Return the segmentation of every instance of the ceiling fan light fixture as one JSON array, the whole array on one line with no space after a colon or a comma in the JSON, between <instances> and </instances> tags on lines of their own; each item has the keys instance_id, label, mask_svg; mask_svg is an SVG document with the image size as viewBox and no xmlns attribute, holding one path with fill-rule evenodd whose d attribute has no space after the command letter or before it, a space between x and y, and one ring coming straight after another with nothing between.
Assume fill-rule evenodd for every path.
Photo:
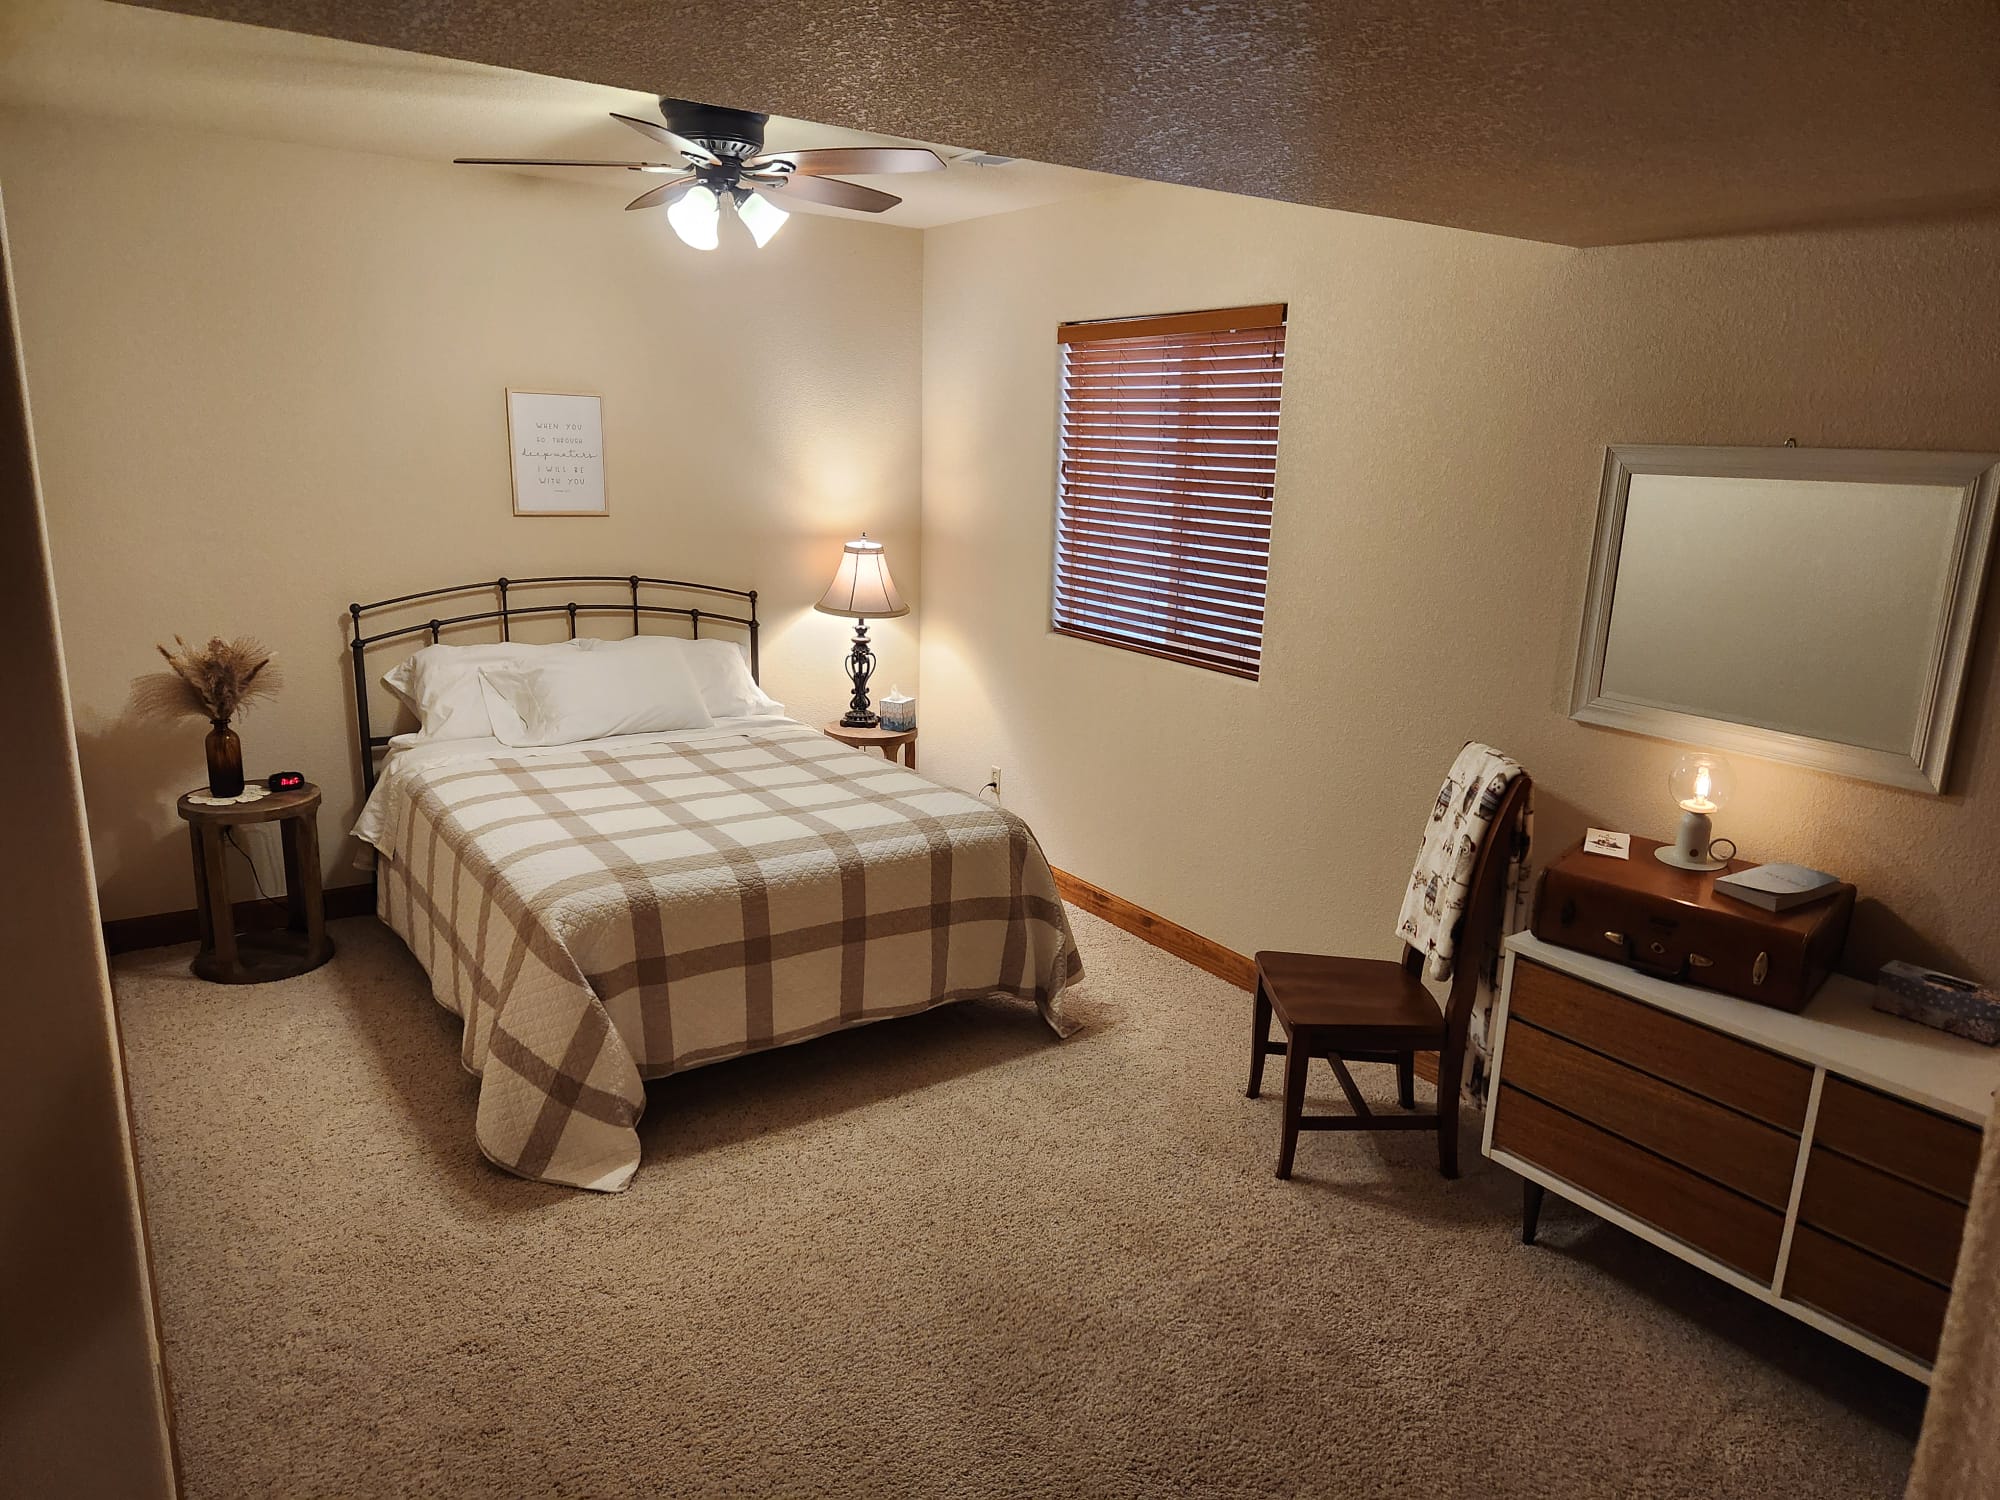
<instances>
[{"instance_id":1,"label":"ceiling fan light fixture","mask_svg":"<svg viewBox=\"0 0 2000 1500\"><path fill-rule=\"evenodd\" d=\"M707 185L695 184L679 197L667 210L668 221L677 237L690 248L701 250L714 250L718 244L719 203L716 195Z\"/></svg>"},{"instance_id":2,"label":"ceiling fan light fixture","mask_svg":"<svg viewBox=\"0 0 2000 1500\"><path fill-rule=\"evenodd\" d=\"M765 247L784 225L790 216L787 212L760 194L748 192L737 202L737 213L759 248Z\"/></svg>"},{"instance_id":3,"label":"ceiling fan light fixture","mask_svg":"<svg viewBox=\"0 0 2000 1500\"><path fill-rule=\"evenodd\" d=\"M777 234L791 213L765 194L783 188L786 200L866 214L882 214L901 203L899 196L846 180L834 173L873 175L943 170L945 163L933 149L913 146L844 146L768 152L764 149L765 114L663 97L659 102L665 124L613 111L610 117L654 143L670 148L681 160L676 163L657 161L460 157L457 163L488 166L616 168L668 178L624 205L629 212L666 205L669 224L682 243L701 251L719 247L719 223L724 206L734 210L761 249Z\"/></svg>"}]
</instances>

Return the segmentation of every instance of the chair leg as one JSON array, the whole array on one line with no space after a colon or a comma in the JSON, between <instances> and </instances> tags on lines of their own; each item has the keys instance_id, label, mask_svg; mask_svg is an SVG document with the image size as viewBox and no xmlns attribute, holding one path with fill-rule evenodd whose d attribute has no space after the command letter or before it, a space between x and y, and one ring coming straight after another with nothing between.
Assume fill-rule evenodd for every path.
<instances>
[{"instance_id":1,"label":"chair leg","mask_svg":"<svg viewBox=\"0 0 2000 1500\"><path fill-rule=\"evenodd\" d=\"M1441 1056L1437 1091L1438 1141L1439 1164L1441 1173L1447 1180L1459 1177L1458 1156L1459 1139L1458 1116L1460 1090L1457 1079L1447 1076Z\"/></svg>"},{"instance_id":2,"label":"chair leg","mask_svg":"<svg viewBox=\"0 0 2000 1500\"><path fill-rule=\"evenodd\" d=\"M1260 979L1255 987L1253 1002L1253 1016L1249 1081L1245 1096L1255 1100L1260 1097L1261 1083L1264 1072L1272 1013L1271 1003Z\"/></svg>"},{"instance_id":3,"label":"chair leg","mask_svg":"<svg viewBox=\"0 0 2000 1500\"><path fill-rule=\"evenodd\" d=\"M1405 1110L1413 1110L1415 1106L1414 1085L1414 1053L1406 1052L1399 1057L1396 1064L1399 1104Z\"/></svg>"},{"instance_id":4,"label":"chair leg","mask_svg":"<svg viewBox=\"0 0 2000 1500\"><path fill-rule=\"evenodd\" d=\"M1522 1244L1533 1245L1536 1241L1539 1217L1545 1190L1541 1184L1528 1179L1523 1179Z\"/></svg>"},{"instance_id":5,"label":"chair leg","mask_svg":"<svg viewBox=\"0 0 2000 1500\"><path fill-rule=\"evenodd\" d=\"M1308 1056L1297 1035L1288 1037L1286 1060L1281 1146L1276 1172L1278 1178L1287 1179L1291 1176L1304 1100Z\"/></svg>"}]
</instances>

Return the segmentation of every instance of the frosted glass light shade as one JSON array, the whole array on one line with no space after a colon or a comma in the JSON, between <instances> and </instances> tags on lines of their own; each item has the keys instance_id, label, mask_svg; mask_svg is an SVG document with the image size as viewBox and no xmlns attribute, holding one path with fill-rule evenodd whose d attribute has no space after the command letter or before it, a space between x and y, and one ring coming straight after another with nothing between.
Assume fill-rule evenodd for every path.
<instances>
[{"instance_id":1,"label":"frosted glass light shade","mask_svg":"<svg viewBox=\"0 0 2000 1500\"><path fill-rule=\"evenodd\" d=\"M712 250L718 246L719 203L715 193L708 187L698 184L686 190L667 210L668 221L677 236L689 247L701 250Z\"/></svg>"},{"instance_id":2,"label":"frosted glass light shade","mask_svg":"<svg viewBox=\"0 0 2000 1500\"><path fill-rule=\"evenodd\" d=\"M759 248L765 247L784 225L790 216L787 212L760 194L752 193L743 199L737 206L738 215Z\"/></svg>"},{"instance_id":3,"label":"frosted glass light shade","mask_svg":"<svg viewBox=\"0 0 2000 1500\"><path fill-rule=\"evenodd\" d=\"M883 545L864 536L846 543L836 575L825 594L814 607L822 612L860 619L901 616L910 609L896 589L887 566Z\"/></svg>"}]
</instances>

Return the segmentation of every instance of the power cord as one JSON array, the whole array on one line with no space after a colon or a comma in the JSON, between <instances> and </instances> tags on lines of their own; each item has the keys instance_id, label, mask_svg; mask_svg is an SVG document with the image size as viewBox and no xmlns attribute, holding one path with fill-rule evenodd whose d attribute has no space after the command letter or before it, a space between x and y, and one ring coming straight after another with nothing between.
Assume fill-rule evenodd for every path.
<instances>
[{"instance_id":1,"label":"power cord","mask_svg":"<svg viewBox=\"0 0 2000 1500\"><path fill-rule=\"evenodd\" d=\"M989 791L994 793L996 806L998 805L999 783L995 781L989 781L979 789L978 795L982 796Z\"/></svg>"},{"instance_id":2,"label":"power cord","mask_svg":"<svg viewBox=\"0 0 2000 1500\"><path fill-rule=\"evenodd\" d=\"M259 898L269 905L282 909L286 909L286 902L268 895L262 886L255 862L248 850L237 841L235 826L225 824L222 831L225 842L241 856L248 867Z\"/></svg>"}]
</instances>

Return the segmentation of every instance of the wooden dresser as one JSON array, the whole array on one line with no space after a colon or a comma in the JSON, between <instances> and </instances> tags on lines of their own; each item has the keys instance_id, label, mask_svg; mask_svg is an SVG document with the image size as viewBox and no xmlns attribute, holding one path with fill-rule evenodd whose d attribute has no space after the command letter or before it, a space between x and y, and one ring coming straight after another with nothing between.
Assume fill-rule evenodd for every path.
<instances>
[{"instance_id":1,"label":"wooden dresser","mask_svg":"<svg viewBox=\"0 0 2000 1500\"><path fill-rule=\"evenodd\" d=\"M1484 1152L1523 1178L1586 1208L1918 1379L1928 1381L1961 1238L1970 1186L2000 1073L2000 1052L1871 1010L1872 986L1836 975L1797 1016L1661 980L1521 934L1508 941L1485 1123Z\"/></svg>"}]
</instances>

